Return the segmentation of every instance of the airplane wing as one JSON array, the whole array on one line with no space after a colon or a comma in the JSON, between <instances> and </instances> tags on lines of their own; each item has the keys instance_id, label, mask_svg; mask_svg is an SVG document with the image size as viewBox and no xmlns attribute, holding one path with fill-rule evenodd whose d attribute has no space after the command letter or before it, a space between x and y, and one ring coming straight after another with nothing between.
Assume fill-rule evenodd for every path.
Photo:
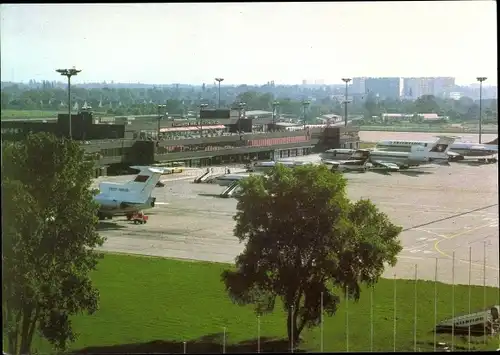
<instances>
[{"instance_id":1,"label":"airplane wing","mask_svg":"<svg viewBox=\"0 0 500 355\"><path fill-rule=\"evenodd\" d=\"M399 166L396 164L382 161L378 160L371 160L372 163L376 166L382 167L392 171L397 171L399 170Z\"/></svg>"},{"instance_id":2,"label":"airplane wing","mask_svg":"<svg viewBox=\"0 0 500 355\"><path fill-rule=\"evenodd\" d=\"M326 160L322 160L322 163L328 165L334 165L336 166L341 164L342 162L343 161L338 161Z\"/></svg>"},{"instance_id":3,"label":"airplane wing","mask_svg":"<svg viewBox=\"0 0 500 355\"><path fill-rule=\"evenodd\" d=\"M327 165L332 165L336 166L341 165L356 165L360 163L364 162L364 160L358 159L353 159L349 160L340 160L336 161L326 160L322 160L322 164L323 163Z\"/></svg>"},{"instance_id":4,"label":"airplane wing","mask_svg":"<svg viewBox=\"0 0 500 355\"><path fill-rule=\"evenodd\" d=\"M447 151L447 155L451 157L456 157L461 156L461 154L451 151Z\"/></svg>"}]
</instances>

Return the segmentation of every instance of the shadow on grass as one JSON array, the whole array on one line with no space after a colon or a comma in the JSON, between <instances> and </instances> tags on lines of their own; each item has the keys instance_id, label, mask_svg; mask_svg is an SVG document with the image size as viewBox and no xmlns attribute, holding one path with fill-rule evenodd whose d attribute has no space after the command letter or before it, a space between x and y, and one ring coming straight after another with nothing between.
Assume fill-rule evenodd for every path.
<instances>
[{"instance_id":1,"label":"shadow on grass","mask_svg":"<svg viewBox=\"0 0 500 355\"><path fill-rule=\"evenodd\" d=\"M79 349L72 352L71 354L107 354L118 353L127 354L150 353L175 353L180 354L184 353L184 343L180 342L160 340L157 340L145 343L122 344L110 346L96 346ZM204 336L198 339L186 341L186 353L223 353L223 333L217 333ZM289 342L285 339L279 339L263 337L260 340L260 352L289 352ZM253 339L234 344L227 344L225 350L228 353L256 353L258 349L258 343L257 339ZM295 348L295 352L304 353L304 351Z\"/></svg>"}]
</instances>

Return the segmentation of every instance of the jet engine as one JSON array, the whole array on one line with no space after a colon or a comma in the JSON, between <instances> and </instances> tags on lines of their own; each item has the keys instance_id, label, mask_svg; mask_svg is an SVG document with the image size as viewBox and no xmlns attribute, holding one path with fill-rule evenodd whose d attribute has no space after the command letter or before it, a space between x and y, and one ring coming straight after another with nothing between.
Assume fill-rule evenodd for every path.
<instances>
[{"instance_id":1,"label":"jet engine","mask_svg":"<svg viewBox=\"0 0 500 355\"><path fill-rule=\"evenodd\" d=\"M123 208L122 204L123 204L122 202L115 200L106 200L102 199L104 200L95 200L105 209L116 209Z\"/></svg>"}]
</instances>

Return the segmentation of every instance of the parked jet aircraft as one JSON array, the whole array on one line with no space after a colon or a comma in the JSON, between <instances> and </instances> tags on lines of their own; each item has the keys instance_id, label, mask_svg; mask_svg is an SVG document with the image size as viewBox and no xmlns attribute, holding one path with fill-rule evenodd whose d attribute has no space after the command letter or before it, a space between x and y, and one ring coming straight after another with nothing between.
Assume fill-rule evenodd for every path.
<instances>
[{"instance_id":1,"label":"parked jet aircraft","mask_svg":"<svg viewBox=\"0 0 500 355\"><path fill-rule=\"evenodd\" d=\"M229 186L236 182L245 178L247 178L251 175L247 173L244 173L240 174L226 174L216 177L213 181L219 185L222 186Z\"/></svg>"},{"instance_id":2,"label":"parked jet aircraft","mask_svg":"<svg viewBox=\"0 0 500 355\"><path fill-rule=\"evenodd\" d=\"M323 162L327 164L338 165L354 165L353 161L358 161L359 164L364 164L369 161L375 167L382 167L391 170L397 170L422 165L434 163L435 164L448 164L448 157L447 153L450 145L454 142L455 138L443 136L438 139L439 140L425 146L419 145L411 145L409 152L376 150L365 150L336 149L330 150L322 154ZM344 159L339 161L327 159L323 157L330 157Z\"/></svg>"},{"instance_id":3,"label":"parked jet aircraft","mask_svg":"<svg viewBox=\"0 0 500 355\"><path fill-rule=\"evenodd\" d=\"M134 180L124 183L119 183L103 182L99 184L100 193L93 198L100 206L98 214L100 220L109 219L116 215L125 215L129 216L142 210L153 208L155 205L156 198L151 197L152 192L162 175L163 169L147 167L142 167L139 173Z\"/></svg>"},{"instance_id":4,"label":"parked jet aircraft","mask_svg":"<svg viewBox=\"0 0 500 355\"><path fill-rule=\"evenodd\" d=\"M457 142L452 144L451 144L448 152L449 160L452 161L459 161L467 158L471 158L486 162L496 162L498 158L494 157L498 154L498 146L483 144L479 144L467 142ZM426 146L435 143L430 141L419 141L397 140L387 140L378 142L375 148L376 150L395 151L402 151L409 152L412 146Z\"/></svg>"},{"instance_id":5,"label":"parked jet aircraft","mask_svg":"<svg viewBox=\"0 0 500 355\"><path fill-rule=\"evenodd\" d=\"M354 171L365 172L369 169L373 168L373 164L369 160L370 154L370 150L364 149L357 149L351 154L347 160L323 160L322 162L327 165L332 165L331 171ZM342 151L349 151L351 150L345 149ZM347 154L347 152L343 152L343 154Z\"/></svg>"},{"instance_id":6,"label":"parked jet aircraft","mask_svg":"<svg viewBox=\"0 0 500 355\"><path fill-rule=\"evenodd\" d=\"M285 160L281 160L283 161L274 161L256 162L253 166L249 166L247 170L251 172L255 171L264 172L269 170L273 168L278 164L281 164L287 167L294 168L292 167L300 166L308 163L304 162L298 161Z\"/></svg>"}]
</instances>

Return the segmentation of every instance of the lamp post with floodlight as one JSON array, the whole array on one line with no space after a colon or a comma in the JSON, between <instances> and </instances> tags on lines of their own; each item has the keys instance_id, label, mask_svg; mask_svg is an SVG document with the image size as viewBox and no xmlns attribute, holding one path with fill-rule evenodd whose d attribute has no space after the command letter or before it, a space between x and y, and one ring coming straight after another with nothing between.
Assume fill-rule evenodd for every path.
<instances>
[{"instance_id":1,"label":"lamp post with floodlight","mask_svg":"<svg viewBox=\"0 0 500 355\"><path fill-rule=\"evenodd\" d=\"M158 120L157 133L157 143L158 143L160 139L161 129L162 109L166 109L166 105L164 104L161 104L157 105ZM162 113L165 115L166 115L166 113Z\"/></svg>"},{"instance_id":2,"label":"lamp post with floodlight","mask_svg":"<svg viewBox=\"0 0 500 355\"><path fill-rule=\"evenodd\" d=\"M477 77L477 82L478 80L480 85L479 96L479 144L483 143L482 142L482 85L483 81L487 80L487 77Z\"/></svg>"},{"instance_id":3,"label":"lamp post with floodlight","mask_svg":"<svg viewBox=\"0 0 500 355\"><path fill-rule=\"evenodd\" d=\"M215 78L215 79L218 83L218 108L220 108L221 96L220 97L221 82L224 81L224 78Z\"/></svg>"},{"instance_id":4,"label":"lamp post with floodlight","mask_svg":"<svg viewBox=\"0 0 500 355\"><path fill-rule=\"evenodd\" d=\"M203 124L202 122L203 118L201 117L202 115L202 111L209 105L205 103L201 103L203 104L200 104L200 121L199 128L200 126L200 136L203 137Z\"/></svg>"},{"instance_id":5,"label":"lamp post with floodlight","mask_svg":"<svg viewBox=\"0 0 500 355\"><path fill-rule=\"evenodd\" d=\"M275 129L276 121L276 116L278 115L278 111L280 103L278 101L274 101L272 105L273 109L272 116L273 129Z\"/></svg>"},{"instance_id":6,"label":"lamp post with floodlight","mask_svg":"<svg viewBox=\"0 0 500 355\"><path fill-rule=\"evenodd\" d=\"M342 78L342 82L343 80L345 83L345 88L344 113L345 126L347 127L348 121L348 105L347 107L348 101L348 83L352 80L349 78Z\"/></svg>"},{"instance_id":7,"label":"lamp post with floodlight","mask_svg":"<svg viewBox=\"0 0 500 355\"><path fill-rule=\"evenodd\" d=\"M72 139L72 129L71 108L71 78L72 76L76 76L82 70L78 70L73 67L74 68L68 69L56 69L56 73L57 72L63 76L66 76L68 80L68 110L69 130L69 138Z\"/></svg>"},{"instance_id":8,"label":"lamp post with floodlight","mask_svg":"<svg viewBox=\"0 0 500 355\"><path fill-rule=\"evenodd\" d=\"M303 109L303 124L304 130L306 129L307 115L307 108L309 107L310 103L310 101L306 100L305 99L302 103Z\"/></svg>"}]
</instances>

